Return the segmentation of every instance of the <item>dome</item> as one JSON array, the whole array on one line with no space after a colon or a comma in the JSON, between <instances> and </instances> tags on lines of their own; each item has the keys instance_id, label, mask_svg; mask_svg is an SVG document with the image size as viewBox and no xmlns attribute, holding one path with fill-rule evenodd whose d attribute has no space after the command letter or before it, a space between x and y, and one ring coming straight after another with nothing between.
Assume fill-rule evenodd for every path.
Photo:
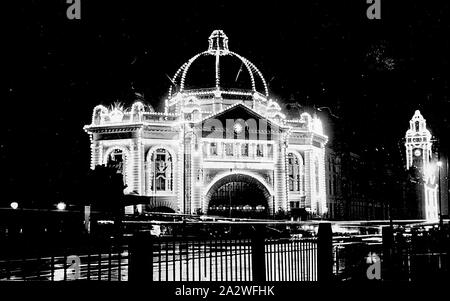
<instances>
[{"instance_id":1,"label":"dome","mask_svg":"<svg viewBox=\"0 0 450 301\"><path fill-rule=\"evenodd\" d=\"M169 96L170 97L177 92L183 92L195 90L241 91L258 92L263 95L268 96L267 84L262 74L255 65L245 58L236 53L229 50L228 43L228 38L222 30L214 30L209 38L209 46L207 50L194 56L180 67L172 79L173 84L170 89Z\"/></svg>"}]
</instances>

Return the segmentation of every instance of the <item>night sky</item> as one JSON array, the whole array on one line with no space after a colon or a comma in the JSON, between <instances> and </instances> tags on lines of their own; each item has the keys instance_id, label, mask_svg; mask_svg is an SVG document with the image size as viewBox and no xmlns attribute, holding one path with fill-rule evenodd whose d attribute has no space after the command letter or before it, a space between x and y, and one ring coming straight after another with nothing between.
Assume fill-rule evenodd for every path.
<instances>
[{"instance_id":1,"label":"night sky","mask_svg":"<svg viewBox=\"0 0 450 301\"><path fill-rule=\"evenodd\" d=\"M329 106L339 119L320 113L328 125L334 119L334 132L329 132L331 139L338 131L343 142L357 154L365 149L383 148L386 153L400 156L399 142L403 138L415 109L421 110L435 136L440 139L443 153L448 152L450 105L450 4L446 2L381 0L382 20L367 20L365 0L315 1L290 1L296 4L284 4L280 1L261 1L247 4L224 1L181 3L166 1L117 2L81 0L81 20L68 20L66 16L67 1L18 1L12 6L3 7L2 19L6 21L2 36L3 56L0 70L3 74L0 163L2 173L1 206L13 200L35 201L51 203L61 200L77 201L81 196L83 175L89 170L89 137L83 130L83 125L90 123L93 107L98 104L109 105L117 101L127 104L133 103L135 91L143 94L148 103L156 108L160 107L170 85L167 75L172 76L180 66L192 56L207 49L207 40L213 29L223 29L228 36L230 49L249 59L260 69L268 82L271 95L284 103L297 102L307 107Z\"/></svg>"}]
</instances>

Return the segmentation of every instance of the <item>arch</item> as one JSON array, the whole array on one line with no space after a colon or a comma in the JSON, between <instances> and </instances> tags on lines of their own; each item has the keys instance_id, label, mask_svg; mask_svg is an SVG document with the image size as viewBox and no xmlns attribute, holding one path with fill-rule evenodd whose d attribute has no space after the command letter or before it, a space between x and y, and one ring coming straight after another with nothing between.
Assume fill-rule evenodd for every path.
<instances>
[{"instance_id":1,"label":"arch","mask_svg":"<svg viewBox=\"0 0 450 301\"><path fill-rule=\"evenodd\" d=\"M108 148L103 157L102 163L106 165L107 163L108 156L115 150L119 150L123 151L127 161L125 164L128 165L128 162L130 155L129 149L126 147L118 145L114 146L112 146Z\"/></svg>"},{"instance_id":2,"label":"arch","mask_svg":"<svg viewBox=\"0 0 450 301\"><path fill-rule=\"evenodd\" d=\"M129 166L130 152L128 148L123 146L117 145L116 146L112 146L108 148L103 157L103 162L102 160L103 165L107 165L108 163L108 158L113 151L116 150L121 150L125 158L124 157L123 175L124 183L129 186L130 182L128 178L129 176L128 168Z\"/></svg>"},{"instance_id":3,"label":"arch","mask_svg":"<svg viewBox=\"0 0 450 301\"><path fill-rule=\"evenodd\" d=\"M160 148L167 150L172 157L175 166L176 159L177 161L176 153L171 147L166 145L159 144L153 146L148 150L146 155L145 158L146 162L150 162L151 158L151 155L158 149L162 149Z\"/></svg>"},{"instance_id":4,"label":"arch","mask_svg":"<svg viewBox=\"0 0 450 301\"><path fill-rule=\"evenodd\" d=\"M272 204L271 199L274 195L274 191L260 175L251 172L244 171L240 171L236 172L227 172L221 173L215 176L211 182L204 188L203 208L206 213L208 210L210 200L213 193L224 184L235 178L241 178L241 180L246 180L250 182L255 184L263 190L265 197L267 201L268 208L272 209Z\"/></svg>"}]
</instances>

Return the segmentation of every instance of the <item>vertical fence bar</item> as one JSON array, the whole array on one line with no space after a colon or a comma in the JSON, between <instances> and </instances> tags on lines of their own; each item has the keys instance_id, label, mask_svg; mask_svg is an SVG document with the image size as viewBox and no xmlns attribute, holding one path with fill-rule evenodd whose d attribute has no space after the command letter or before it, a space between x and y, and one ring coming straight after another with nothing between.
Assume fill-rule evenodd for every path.
<instances>
[{"instance_id":1,"label":"vertical fence bar","mask_svg":"<svg viewBox=\"0 0 450 301\"><path fill-rule=\"evenodd\" d=\"M293 281L293 274L294 270L293 267L292 250L292 241L290 241L288 242L289 258L289 280L292 281Z\"/></svg>"},{"instance_id":2,"label":"vertical fence bar","mask_svg":"<svg viewBox=\"0 0 450 301\"><path fill-rule=\"evenodd\" d=\"M176 256L175 258L176 250L175 240L172 236L172 254L173 270L173 275L172 280L175 281L176 281ZM181 260L180 261L181 263Z\"/></svg>"},{"instance_id":3,"label":"vertical fence bar","mask_svg":"<svg viewBox=\"0 0 450 301\"><path fill-rule=\"evenodd\" d=\"M211 280L211 260L210 256L211 256L210 250L209 252L210 257L209 255L210 269L209 276L208 278L207 265L207 247L208 245L211 246L211 240L207 241L205 241L204 248L204 268L205 280Z\"/></svg>"},{"instance_id":4,"label":"vertical fence bar","mask_svg":"<svg viewBox=\"0 0 450 301\"><path fill-rule=\"evenodd\" d=\"M279 279L279 277L277 277L277 273L279 273L280 272L276 272L280 269L280 265L278 264L277 257L277 245L275 240L273 238L272 240L272 262L273 266L272 277L272 281L275 281ZM276 266L276 270L275 268Z\"/></svg>"},{"instance_id":5,"label":"vertical fence bar","mask_svg":"<svg viewBox=\"0 0 450 301\"><path fill-rule=\"evenodd\" d=\"M147 233L138 232L133 238L130 244L129 251L129 280L132 282L149 282L153 281L153 241L152 236Z\"/></svg>"},{"instance_id":6,"label":"vertical fence bar","mask_svg":"<svg viewBox=\"0 0 450 301\"><path fill-rule=\"evenodd\" d=\"M273 238L272 243L273 255L274 267L276 267L276 270L274 270L274 281L279 281L280 279L280 265L279 258L278 245L278 241L274 239Z\"/></svg>"},{"instance_id":7,"label":"vertical fence bar","mask_svg":"<svg viewBox=\"0 0 450 301\"><path fill-rule=\"evenodd\" d=\"M283 245L282 241L279 241L278 245L279 247L279 249L280 263L281 261L280 265L281 279L281 281L284 281L285 279L284 258L283 249Z\"/></svg>"},{"instance_id":8,"label":"vertical fence bar","mask_svg":"<svg viewBox=\"0 0 450 301\"><path fill-rule=\"evenodd\" d=\"M290 278L291 269L290 262L290 248L289 250L290 243L288 240L285 245L286 252L285 250L286 256L286 280L288 281L292 280Z\"/></svg>"},{"instance_id":9,"label":"vertical fence bar","mask_svg":"<svg viewBox=\"0 0 450 301\"><path fill-rule=\"evenodd\" d=\"M223 281L223 277L225 272L223 266L223 242L221 238L220 240L220 268L221 266L220 271L220 277L221 281Z\"/></svg>"},{"instance_id":10,"label":"vertical fence bar","mask_svg":"<svg viewBox=\"0 0 450 301\"><path fill-rule=\"evenodd\" d=\"M330 282L332 279L332 271L333 267L332 256L332 231L330 223L319 223L317 246L317 269L318 273L317 275L318 281L323 282Z\"/></svg>"},{"instance_id":11,"label":"vertical fence bar","mask_svg":"<svg viewBox=\"0 0 450 301\"><path fill-rule=\"evenodd\" d=\"M201 281L202 280L201 273L201 242L199 238L198 240L197 246L198 248L198 252L197 250L198 256L198 273L199 279L197 280Z\"/></svg>"},{"instance_id":12,"label":"vertical fence bar","mask_svg":"<svg viewBox=\"0 0 450 301\"><path fill-rule=\"evenodd\" d=\"M267 279L268 281L272 281L272 273L273 267L271 255L271 241L269 238L267 241L267 258L266 262L268 262L267 266L267 270L268 274L267 275Z\"/></svg>"},{"instance_id":13,"label":"vertical fence bar","mask_svg":"<svg viewBox=\"0 0 450 301\"><path fill-rule=\"evenodd\" d=\"M266 270L265 261L265 248L264 250L265 242L265 235L263 226L258 225L256 228L256 232L252 240L252 269L253 281L265 281L265 275L266 277L265 268Z\"/></svg>"},{"instance_id":14,"label":"vertical fence bar","mask_svg":"<svg viewBox=\"0 0 450 301\"><path fill-rule=\"evenodd\" d=\"M244 263L243 267L244 271L244 280L247 281L248 279L247 275L248 277L247 255L247 239L244 239L243 242L243 259Z\"/></svg>"},{"instance_id":15,"label":"vertical fence bar","mask_svg":"<svg viewBox=\"0 0 450 301\"><path fill-rule=\"evenodd\" d=\"M243 251L242 246L243 248L243 242L242 238L239 238L239 272L240 270L239 276L240 274L240 279L238 280L242 281L243 279L243 270L242 259Z\"/></svg>"},{"instance_id":16,"label":"vertical fence bar","mask_svg":"<svg viewBox=\"0 0 450 301\"><path fill-rule=\"evenodd\" d=\"M213 281L212 261L213 256L212 255L212 239L210 239L209 242L209 252L208 256L209 260L209 277L207 278L209 281ZM205 246L205 261L206 259L206 244ZM206 261L205 263L205 271L206 269Z\"/></svg>"},{"instance_id":17,"label":"vertical fence bar","mask_svg":"<svg viewBox=\"0 0 450 301\"><path fill-rule=\"evenodd\" d=\"M214 281L218 281L218 266L217 261L218 253L217 255L218 251L217 244L218 242L217 237L214 241L214 255L215 271L215 277Z\"/></svg>"},{"instance_id":18,"label":"vertical fence bar","mask_svg":"<svg viewBox=\"0 0 450 301\"><path fill-rule=\"evenodd\" d=\"M308 240L306 243L306 281L311 281L311 242Z\"/></svg>"},{"instance_id":19,"label":"vertical fence bar","mask_svg":"<svg viewBox=\"0 0 450 301\"><path fill-rule=\"evenodd\" d=\"M228 281L228 248L227 246L228 242L227 239L224 247L225 249L225 280Z\"/></svg>"},{"instance_id":20,"label":"vertical fence bar","mask_svg":"<svg viewBox=\"0 0 450 301\"><path fill-rule=\"evenodd\" d=\"M192 257L192 281L195 281L195 241L194 239L192 240L191 241Z\"/></svg>"},{"instance_id":21,"label":"vertical fence bar","mask_svg":"<svg viewBox=\"0 0 450 301\"><path fill-rule=\"evenodd\" d=\"M162 255L161 253L162 241L157 239L156 244L158 248L158 281L162 281L162 266L161 268L162 262Z\"/></svg>"},{"instance_id":22,"label":"vertical fence bar","mask_svg":"<svg viewBox=\"0 0 450 301\"><path fill-rule=\"evenodd\" d=\"M186 271L187 279L185 280L189 281L189 242L187 239L186 244Z\"/></svg>"},{"instance_id":23,"label":"vertical fence bar","mask_svg":"<svg viewBox=\"0 0 450 301\"><path fill-rule=\"evenodd\" d=\"M237 239L238 238L234 239L234 251L235 267L235 281L239 280L238 279L238 266L237 261L238 263L237 245Z\"/></svg>"},{"instance_id":24,"label":"vertical fence bar","mask_svg":"<svg viewBox=\"0 0 450 301\"><path fill-rule=\"evenodd\" d=\"M182 245L182 241L180 240L178 244L179 255L180 261L179 267L180 269L180 274L179 272L180 277L179 281L181 281L184 279L182 278L183 272L183 267L182 269L183 261Z\"/></svg>"},{"instance_id":25,"label":"vertical fence bar","mask_svg":"<svg viewBox=\"0 0 450 301\"><path fill-rule=\"evenodd\" d=\"M167 239L165 242L165 281L169 281L169 258L168 254L169 248L168 243L169 243Z\"/></svg>"},{"instance_id":26,"label":"vertical fence bar","mask_svg":"<svg viewBox=\"0 0 450 301\"><path fill-rule=\"evenodd\" d=\"M305 281L306 281L307 273L307 241L303 241L302 244L302 280Z\"/></svg>"},{"instance_id":27,"label":"vertical fence bar","mask_svg":"<svg viewBox=\"0 0 450 301\"><path fill-rule=\"evenodd\" d=\"M295 243L294 247L295 251L296 265L296 273L295 280L298 281L300 280L299 275L299 240L296 240Z\"/></svg>"}]
</instances>

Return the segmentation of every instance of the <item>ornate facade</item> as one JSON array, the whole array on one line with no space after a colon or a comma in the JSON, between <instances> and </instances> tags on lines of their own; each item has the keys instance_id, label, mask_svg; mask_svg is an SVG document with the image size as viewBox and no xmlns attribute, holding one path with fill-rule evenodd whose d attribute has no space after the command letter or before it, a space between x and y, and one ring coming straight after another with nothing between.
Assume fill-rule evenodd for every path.
<instances>
[{"instance_id":1,"label":"ornate facade","mask_svg":"<svg viewBox=\"0 0 450 301\"><path fill-rule=\"evenodd\" d=\"M229 49L227 36L219 29L210 35L208 49L192 57L173 76L164 112L156 112L140 98L128 108L117 105L110 108L100 105L94 108L91 123L84 128L91 138L91 168L104 164L115 164L123 175L127 186L125 193L149 197L148 203L138 207L139 211L165 207L181 213L200 213L224 215L245 211L260 212L267 216L279 211L287 212L294 208L304 208L313 214L321 215L327 212L325 177L325 148L328 138L323 132L321 121L316 117L304 112L294 119L287 118L283 112L278 101L270 97L267 83L258 68L247 59Z\"/></svg>"}]
</instances>

